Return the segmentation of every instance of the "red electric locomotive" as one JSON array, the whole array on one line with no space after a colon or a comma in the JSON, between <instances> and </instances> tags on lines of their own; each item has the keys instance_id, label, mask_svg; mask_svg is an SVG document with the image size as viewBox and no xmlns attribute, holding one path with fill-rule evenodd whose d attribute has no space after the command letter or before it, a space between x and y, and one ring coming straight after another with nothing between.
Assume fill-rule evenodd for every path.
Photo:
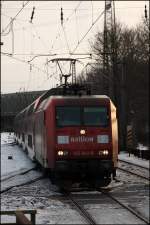
<instances>
[{"instance_id":1,"label":"red electric locomotive","mask_svg":"<svg viewBox=\"0 0 150 225\"><path fill-rule=\"evenodd\" d=\"M118 150L118 135L117 126L116 109L109 97L102 95L60 95L55 90L55 95L52 90L50 90L40 97L29 106L17 115L15 119L15 137L17 142L27 151L29 156L40 163L44 168L49 170L54 182L64 181L79 182L83 180L93 186L105 186L110 183L112 175L115 176L117 164Z\"/></svg>"}]
</instances>

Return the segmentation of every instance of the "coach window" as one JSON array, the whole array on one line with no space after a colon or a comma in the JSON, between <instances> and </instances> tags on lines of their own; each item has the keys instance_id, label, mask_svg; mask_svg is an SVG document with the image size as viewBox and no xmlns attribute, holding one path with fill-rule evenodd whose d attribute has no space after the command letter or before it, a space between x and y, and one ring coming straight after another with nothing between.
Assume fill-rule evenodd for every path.
<instances>
[{"instance_id":1,"label":"coach window","mask_svg":"<svg viewBox=\"0 0 150 225\"><path fill-rule=\"evenodd\" d=\"M106 107L84 107L84 125L89 126L97 126L104 127L108 126L108 111Z\"/></svg>"},{"instance_id":2,"label":"coach window","mask_svg":"<svg viewBox=\"0 0 150 225\"><path fill-rule=\"evenodd\" d=\"M32 148L32 135L28 135L28 146Z\"/></svg>"},{"instance_id":3,"label":"coach window","mask_svg":"<svg viewBox=\"0 0 150 225\"><path fill-rule=\"evenodd\" d=\"M63 107L56 107L56 120L57 126L77 126L81 124L81 111L80 107L65 106Z\"/></svg>"}]
</instances>

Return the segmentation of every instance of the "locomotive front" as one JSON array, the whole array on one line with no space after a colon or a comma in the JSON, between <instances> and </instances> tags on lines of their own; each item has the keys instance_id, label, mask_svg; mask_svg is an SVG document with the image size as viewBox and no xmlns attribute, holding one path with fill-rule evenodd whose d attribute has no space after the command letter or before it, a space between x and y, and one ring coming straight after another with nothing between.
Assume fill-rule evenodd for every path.
<instances>
[{"instance_id":1,"label":"locomotive front","mask_svg":"<svg viewBox=\"0 0 150 225\"><path fill-rule=\"evenodd\" d=\"M104 186L109 184L111 180L111 174L115 175L116 164L117 156L117 122L115 114L115 108L107 96L90 96L86 97L66 97L54 100L55 128L55 176L56 180L69 180L73 182L76 181L85 181L93 186Z\"/></svg>"}]
</instances>

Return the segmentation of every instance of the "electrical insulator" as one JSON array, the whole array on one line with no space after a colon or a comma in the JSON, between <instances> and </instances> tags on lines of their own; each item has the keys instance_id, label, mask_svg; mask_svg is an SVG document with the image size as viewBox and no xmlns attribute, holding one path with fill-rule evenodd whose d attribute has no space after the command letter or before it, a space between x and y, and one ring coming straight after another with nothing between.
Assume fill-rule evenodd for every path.
<instances>
[{"instance_id":1,"label":"electrical insulator","mask_svg":"<svg viewBox=\"0 0 150 225\"><path fill-rule=\"evenodd\" d=\"M111 1L109 2L107 2L106 6L106 10L109 10L111 7Z\"/></svg>"},{"instance_id":2,"label":"electrical insulator","mask_svg":"<svg viewBox=\"0 0 150 225\"><path fill-rule=\"evenodd\" d=\"M33 18L34 14L35 7L33 7L31 18L30 22L32 23Z\"/></svg>"},{"instance_id":3,"label":"electrical insulator","mask_svg":"<svg viewBox=\"0 0 150 225\"><path fill-rule=\"evenodd\" d=\"M147 20L147 13L146 4L145 7L145 17Z\"/></svg>"},{"instance_id":4,"label":"electrical insulator","mask_svg":"<svg viewBox=\"0 0 150 225\"><path fill-rule=\"evenodd\" d=\"M61 7L61 25L63 25L63 9Z\"/></svg>"}]
</instances>

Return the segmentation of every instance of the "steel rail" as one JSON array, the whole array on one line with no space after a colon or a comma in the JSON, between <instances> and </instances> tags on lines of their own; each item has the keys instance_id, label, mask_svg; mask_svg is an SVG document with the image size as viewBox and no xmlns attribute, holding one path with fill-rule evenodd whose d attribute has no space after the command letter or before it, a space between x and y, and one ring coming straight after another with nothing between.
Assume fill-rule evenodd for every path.
<instances>
[{"instance_id":1,"label":"steel rail","mask_svg":"<svg viewBox=\"0 0 150 225\"><path fill-rule=\"evenodd\" d=\"M125 163L135 166L136 166L143 169L148 170L150 169L148 168L147 168L141 165L138 165L134 163L130 162L120 159L117 161Z\"/></svg>"},{"instance_id":2,"label":"steel rail","mask_svg":"<svg viewBox=\"0 0 150 225\"><path fill-rule=\"evenodd\" d=\"M36 169L36 167L32 168L21 172L19 174L19 172L15 174L5 177L0 179L1 182L3 182L17 176L23 175L30 172L31 171Z\"/></svg>"},{"instance_id":3,"label":"steel rail","mask_svg":"<svg viewBox=\"0 0 150 225\"><path fill-rule=\"evenodd\" d=\"M134 209L133 211L133 207L132 209L128 204L128 206L125 204L124 204L116 198L109 193L104 191L100 189L98 191L107 196L116 202L124 208L126 209L133 214L138 218L143 221L147 224L149 224L149 220L141 215L140 212L139 212Z\"/></svg>"},{"instance_id":4,"label":"steel rail","mask_svg":"<svg viewBox=\"0 0 150 225\"><path fill-rule=\"evenodd\" d=\"M70 193L69 194L65 194L66 198L68 198L70 201L71 199L71 201L79 212L79 213L83 215L84 219L87 219L85 220L89 223L87 224L96 224L94 225L98 224L96 222L90 214L85 210L83 206L82 206L72 197Z\"/></svg>"},{"instance_id":5,"label":"steel rail","mask_svg":"<svg viewBox=\"0 0 150 225\"><path fill-rule=\"evenodd\" d=\"M33 180L31 180L21 184L15 185L8 187L7 188L0 191L1 194L6 192L10 190L15 187L19 187L34 183L35 182L37 181L45 178L42 174L40 177L36 178Z\"/></svg>"},{"instance_id":6,"label":"steel rail","mask_svg":"<svg viewBox=\"0 0 150 225\"><path fill-rule=\"evenodd\" d=\"M124 169L120 167L117 167L117 169L121 170L127 173L129 173L133 175L137 176L141 178L149 181L149 177L146 177L137 173L132 172L128 170Z\"/></svg>"}]
</instances>

